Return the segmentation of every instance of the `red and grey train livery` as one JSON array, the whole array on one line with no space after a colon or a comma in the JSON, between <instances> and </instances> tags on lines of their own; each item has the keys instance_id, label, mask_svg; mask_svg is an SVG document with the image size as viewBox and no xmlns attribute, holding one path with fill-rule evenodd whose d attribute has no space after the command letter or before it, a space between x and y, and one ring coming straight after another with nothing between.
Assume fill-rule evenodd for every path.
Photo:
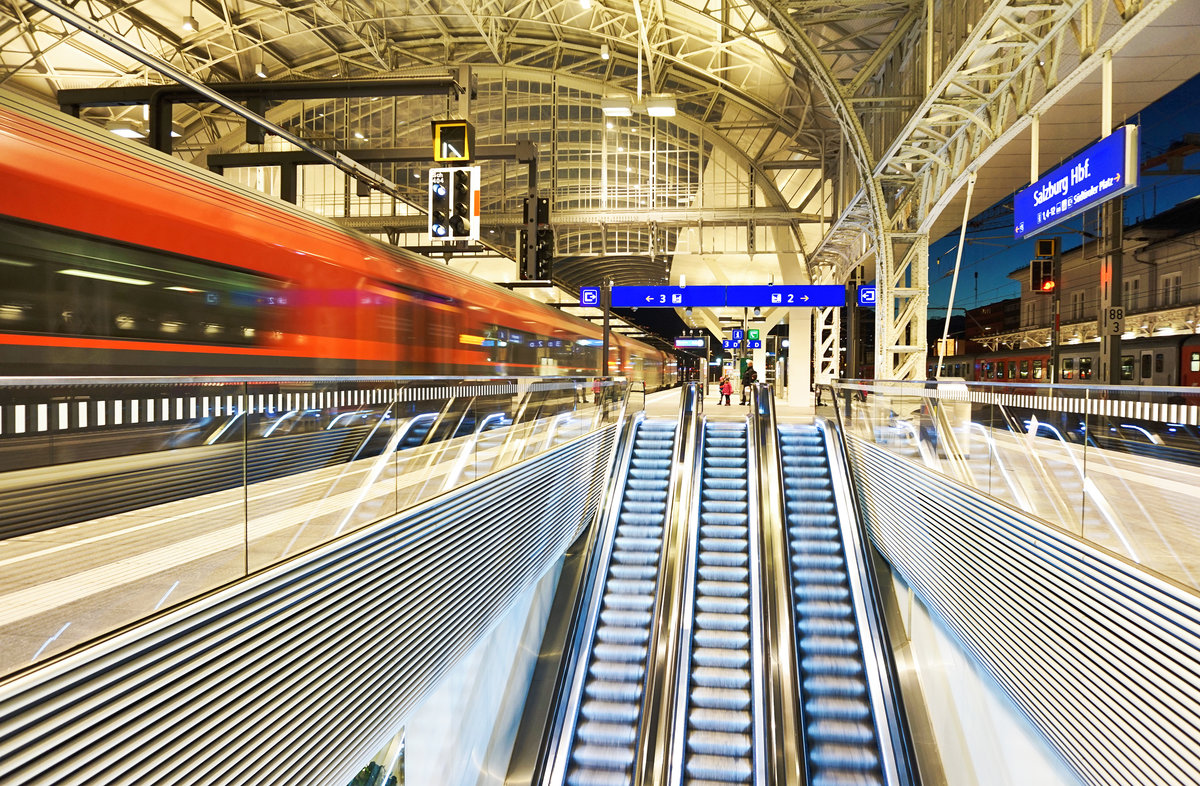
<instances>
[{"instance_id":1,"label":"red and grey train livery","mask_svg":"<svg viewBox=\"0 0 1200 786\"><path fill-rule=\"evenodd\" d=\"M620 376L644 381L650 390L675 383L675 358L642 343L614 335L606 364L599 329L591 323L353 232L283 202L235 186L210 173L8 93L0 95L0 375L185 375L240 374L493 376L500 375Z\"/></svg>"}]
</instances>

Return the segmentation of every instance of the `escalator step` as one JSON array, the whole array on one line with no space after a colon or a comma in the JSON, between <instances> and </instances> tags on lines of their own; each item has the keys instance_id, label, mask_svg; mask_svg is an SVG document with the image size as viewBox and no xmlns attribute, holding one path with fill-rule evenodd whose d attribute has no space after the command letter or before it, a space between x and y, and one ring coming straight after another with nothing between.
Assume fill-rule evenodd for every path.
<instances>
[{"instance_id":1,"label":"escalator step","mask_svg":"<svg viewBox=\"0 0 1200 786\"><path fill-rule=\"evenodd\" d=\"M695 708L689 712L689 723L693 728L708 731L718 731L728 733L749 733L752 721L750 714L746 712L704 708Z\"/></svg>"},{"instance_id":2,"label":"escalator step","mask_svg":"<svg viewBox=\"0 0 1200 786\"><path fill-rule=\"evenodd\" d=\"M609 625L600 625L596 631L596 641L608 644L639 646L646 646L651 633L646 628Z\"/></svg>"},{"instance_id":3,"label":"escalator step","mask_svg":"<svg viewBox=\"0 0 1200 786\"><path fill-rule=\"evenodd\" d=\"M577 744L573 750L573 758L578 764L599 769L623 769L632 765L634 756L633 746L604 746L589 744ZM579 781L583 783L589 783L593 781Z\"/></svg>"},{"instance_id":4,"label":"escalator step","mask_svg":"<svg viewBox=\"0 0 1200 786\"><path fill-rule=\"evenodd\" d=\"M807 616L799 620L798 627L805 636L822 636L853 637L856 631L856 627L852 620L839 618L819 616Z\"/></svg>"},{"instance_id":5,"label":"escalator step","mask_svg":"<svg viewBox=\"0 0 1200 786\"><path fill-rule=\"evenodd\" d=\"M747 614L749 609L749 599L745 597L738 598L707 596L701 596L696 599L697 608L704 612L709 612L727 614Z\"/></svg>"},{"instance_id":6,"label":"escalator step","mask_svg":"<svg viewBox=\"0 0 1200 786\"><path fill-rule=\"evenodd\" d=\"M637 725L629 724L606 723L593 721L588 721L578 725L576 734L585 745L597 745L614 746L621 745L630 746L637 741Z\"/></svg>"},{"instance_id":7,"label":"escalator step","mask_svg":"<svg viewBox=\"0 0 1200 786\"><path fill-rule=\"evenodd\" d=\"M884 782L876 773L851 770L845 771L828 769L820 771L814 778L811 786L884 786Z\"/></svg>"},{"instance_id":8,"label":"escalator step","mask_svg":"<svg viewBox=\"0 0 1200 786\"><path fill-rule=\"evenodd\" d=\"M862 745L869 744L874 741L874 731L868 724L828 719L819 719L808 726L809 733L815 738L825 742Z\"/></svg>"},{"instance_id":9,"label":"escalator step","mask_svg":"<svg viewBox=\"0 0 1200 786\"><path fill-rule=\"evenodd\" d=\"M643 661L647 652L646 647L634 645L617 643L598 643L594 648L595 656L601 660L626 663L638 663Z\"/></svg>"},{"instance_id":10,"label":"escalator step","mask_svg":"<svg viewBox=\"0 0 1200 786\"><path fill-rule=\"evenodd\" d=\"M598 679L617 682L630 682L642 679L645 672L644 662L629 662L598 660L594 660L589 670L590 674Z\"/></svg>"},{"instance_id":11,"label":"escalator step","mask_svg":"<svg viewBox=\"0 0 1200 786\"><path fill-rule=\"evenodd\" d=\"M807 571L829 571L841 569L844 563L839 549L839 553L809 553L805 552L793 553L791 560L793 567Z\"/></svg>"},{"instance_id":12,"label":"escalator step","mask_svg":"<svg viewBox=\"0 0 1200 786\"><path fill-rule=\"evenodd\" d=\"M718 524L702 524L700 530L700 534L702 538L709 538L726 539L739 542L743 544L747 542L747 528L744 522L739 526L733 526Z\"/></svg>"},{"instance_id":13,"label":"escalator step","mask_svg":"<svg viewBox=\"0 0 1200 786\"><path fill-rule=\"evenodd\" d=\"M636 683L612 682L597 680L592 680L587 683L585 690L588 697L599 701L610 703L632 703L638 701L640 694L640 687Z\"/></svg>"},{"instance_id":14,"label":"escalator step","mask_svg":"<svg viewBox=\"0 0 1200 786\"><path fill-rule=\"evenodd\" d=\"M657 569L655 565L621 564L613 564L610 568L610 573L612 577L625 580L645 580L653 583L657 576Z\"/></svg>"},{"instance_id":15,"label":"escalator step","mask_svg":"<svg viewBox=\"0 0 1200 786\"><path fill-rule=\"evenodd\" d=\"M629 595L633 596L654 594L656 584L651 576L641 580L629 579L614 576L609 578L608 587L609 591L619 595Z\"/></svg>"},{"instance_id":16,"label":"escalator step","mask_svg":"<svg viewBox=\"0 0 1200 786\"><path fill-rule=\"evenodd\" d=\"M705 580L699 582L697 586L697 594L708 595L723 597L745 597L748 591L748 587L742 582L731 582L720 580Z\"/></svg>"},{"instance_id":17,"label":"escalator step","mask_svg":"<svg viewBox=\"0 0 1200 786\"><path fill-rule=\"evenodd\" d=\"M852 745L826 744L817 744L811 754L812 760L821 766L847 771L863 771L873 769L879 765L878 758L872 748L865 745Z\"/></svg>"},{"instance_id":18,"label":"escalator step","mask_svg":"<svg viewBox=\"0 0 1200 786\"><path fill-rule=\"evenodd\" d=\"M732 758L724 756L697 755L688 758L685 768L688 776L694 779L704 779L720 783L738 783L748 781L751 776L751 764L748 758Z\"/></svg>"},{"instance_id":19,"label":"escalator step","mask_svg":"<svg viewBox=\"0 0 1200 786\"><path fill-rule=\"evenodd\" d=\"M690 694L690 702L692 707L716 710L724 710L728 715L748 711L750 706L750 692L741 690L703 687L695 687Z\"/></svg>"},{"instance_id":20,"label":"escalator step","mask_svg":"<svg viewBox=\"0 0 1200 786\"><path fill-rule=\"evenodd\" d=\"M711 667L699 667L692 670L692 678L693 684L699 687L748 690L751 675L748 670L742 669L717 668Z\"/></svg>"},{"instance_id":21,"label":"escalator step","mask_svg":"<svg viewBox=\"0 0 1200 786\"><path fill-rule=\"evenodd\" d=\"M750 660L750 655L748 651L744 650L717 648L701 648L693 650L693 662L702 667L715 667L731 669L748 669Z\"/></svg>"},{"instance_id":22,"label":"escalator step","mask_svg":"<svg viewBox=\"0 0 1200 786\"><path fill-rule=\"evenodd\" d=\"M748 558L746 554L740 551L710 551L702 553L699 558L702 563L707 566L712 565L726 567L736 567L746 564Z\"/></svg>"},{"instance_id":23,"label":"escalator step","mask_svg":"<svg viewBox=\"0 0 1200 786\"><path fill-rule=\"evenodd\" d=\"M734 631L743 631L748 630L750 622L749 617L741 614L733 614L701 612L695 615L695 623L697 627L707 630Z\"/></svg>"},{"instance_id":24,"label":"escalator step","mask_svg":"<svg viewBox=\"0 0 1200 786\"><path fill-rule=\"evenodd\" d=\"M698 731L688 735L687 744L688 750L696 754L721 756L725 757L734 756L749 756L751 748L751 738L749 734L707 731Z\"/></svg>"},{"instance_id":25,"label":"escalator step","mask_svg":"<svg viewBox=\"0 0 1200 786\"><path fill-rule=\"evenodd\" d=\"M862 674L863 668L862 662L852 658L842 658L841 657L823 656L802 657L801 662L801 669L808 674L819 674L846 677L854 677Z\"/></svg>"},{"instance_id":26,"label":"escalator step","mask_svg":"<svg viewBox=\"0 0 1200 786\"><path fill-rule=\"evenodd\" d=\"M716 630L699 630L693 635L697 646L731 649L749 647L749 634L743 632Z\"/></svg>"},{"instance_id":27,"label":"escalator step","mask_svg":"<svg viewBox=\"0 0 1200 786\"><path fill-rule=\"evenodd\" d=\"M740 585L740 593L745 594L750 591L746 583L749 576L748 568L743 568L719 566L711 566L699 565L698 570L699 577L706 582L710 581L714 582L735 583ZM723 592L717 594L728 594Z\"/></svg>"},{"instance_id":28,"label":"escalator step","mask_svg":"<svg viewBox=\"0 0 1200 786\"><path fill-rule=\"evenodd\" d=\"M799 583L795 587L795 594L806 601L822 600L827 601L837 601L842 600L849 601L850 595L849 588L844 586L819 584L819 585ZM802 582L802 576L797 576L798 570L792 574L798 582Z\"/></svg>"},{"instance_id":29,"label":"escalator step","mask_svg":"<svg viewBox=\"0 0 1200 786\"><path fill-rule=\"evenodd\" d=\"M703 537L702 535L700 542L701 553L714 551L727 552L745 552L748 547L748 541L744 538L714 537Z\"/></svg>"},{"instance_id":30,"label":"escalator step","mask_svg":"<svg viewBox=\"0 0 1200 786\"><path fill-rule=\"evenodd\" d=\"M865 701L846 697L820 696L812 699L805 703L805 710L813 716L825 718L844 720L865 720L870 718L870 707Z\"/></svg>"},{"instance_id":31,"label":"escalator step","mask_svg":"<svg viewBox=\"0 0 1200 786\"><path fill-rule=\"evenodd\" d=\"M804 568L793 571L793 576L803 584L812 584L843 585L847 584L848 576L846 570L835 570Z\"/></svg>"},{"instance_id":32,"label":"escalator step","mask_svg":"<svg viewBox=\"0 0 1200 786\"><path fill-rule=\"evenodd\" d=\"M797 616L822 616L836 618L850 618L853 613L853 608L849 602L810 601L796 604Z\"/></svg>"},{"instance_id":33,"label":"escalator step","mask_svg":"<svg viewBox=\"0 0 1200 786\"><path fill-rule=\"evenodd\" d=\"M610 593L605 596L605 603L609 608L633 611L648 611L653 605L654 599L650 596L641 594L635 595L629 595L614 593Z\"/></svg>"},{"instance_id":34,"label":"escalator step","mask_svg":"<svg viewBox=\"0 0 1200 786\"><path fill-rule=\"evenodd\" d=\"M805 654L814 656L823 655L850 657L858 654L858 647L856 641L850 637L827 636L806 636L801 639L800 645Z\"/></svg>"}]
</instances>

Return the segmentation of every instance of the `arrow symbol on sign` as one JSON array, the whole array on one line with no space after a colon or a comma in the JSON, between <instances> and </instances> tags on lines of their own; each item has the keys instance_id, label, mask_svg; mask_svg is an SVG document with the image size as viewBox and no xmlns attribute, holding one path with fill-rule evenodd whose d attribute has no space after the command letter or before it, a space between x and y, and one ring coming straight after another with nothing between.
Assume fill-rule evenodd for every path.
<instances>
[{"instance_id":1,"label":"arrow symbol on sign","mask_svg":"<svg viewBox=\"0 0 1200 786\"><path fill-rule=\"evenodd\" d=\"M646 296L645 300L648 304L649 303L653 302L653 296Z\"/></svg>"},{"instance_id":2,"label":"arrow symbol on sign","mask_svg":"<svg viewBox=\"0 0 1200 786\"><path fill-rule=\"evenodd\" d=\"M805 295L803 295L802 298L802 300L806 302L810 299L809 296Z\"/></svg>"}]
</instances>

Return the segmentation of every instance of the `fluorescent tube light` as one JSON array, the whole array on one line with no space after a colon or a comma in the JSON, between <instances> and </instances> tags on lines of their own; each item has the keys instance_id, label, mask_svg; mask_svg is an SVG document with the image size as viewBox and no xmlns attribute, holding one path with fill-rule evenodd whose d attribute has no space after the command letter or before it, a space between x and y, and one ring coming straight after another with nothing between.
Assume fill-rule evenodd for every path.
<instances>
[{"instance_id":1,"label":"fluorescent tube light","mask_svg":"<svg viewBox=\"0 0 1200 786\"><path fill-rule=\"evenodd\" d=\"M153 281L137 279L91 271L79 269L61 269L56 272L61 274L90 279L140 286L149 285L153 283Z\"/></svg>"}]
</instances>

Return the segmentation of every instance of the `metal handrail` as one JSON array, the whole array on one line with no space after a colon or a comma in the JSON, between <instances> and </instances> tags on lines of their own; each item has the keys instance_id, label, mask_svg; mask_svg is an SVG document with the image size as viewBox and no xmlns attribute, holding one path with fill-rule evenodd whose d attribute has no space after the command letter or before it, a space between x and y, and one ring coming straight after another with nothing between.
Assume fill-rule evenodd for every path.
<instances>
[{"instance_id":1,"label":"metal handrail","mask_svg":"<svg viewBox=\"0 0 1200 786\"><path fill-rule=\"evenodd\" d=\"M859 590L854 605L859 624L860 640L864 658L864 668L876 722L876 732L882 755L881 767L888 786L920 786L921 780L915 749L905 713L898 672L892 651L875 569L870 556L871 542L863 526L856 495L853 490L840 413L835 406L836 425L825 419L818 419L817 424L823 433L830 462L831 476L845 540L845 553L851 585Z\"/></svg>"},{"instance_id":2,"label":"metal handrail","mask_svg":"<svg viewBox=\"0 0 1200 786\"><path fill-rule=\"evenodd\" d=\"M761 493L759 503L763 525L758 530L764 570L762 577L766 589L761 595L767 656L764 661L765 679L770 688L766 693L765 715L769 718L768 758L764 763L768 782L775 784L809 783L808 762L800 743L803 726L803 709L797 684L798 662L795 637L791 625L792 615L791 574L786 535L786 509L782 492L783 478L773 394L768 385L759 384L752 391L754 437L758 447L757 469Z\"/></svg>"},{"instance_id":3,"label":"metal handrail","mask_svg":"<svg viewBox=\"0 0 1200 786\"><path fill-rule=\"evenodd\" d=\"M764 641L763 597L764 593L763 551L760 539L768 519L764 518L759 491L761 484L754 481L766 476L759 474L762 468L755 430L757 409L754 405L757 392L766 385L756 384L751 390L751 412L746 416L747 428L747 479L748 553L749 559L747 580L749 588L751 698L752 782L757 786L778 782L767 777L764 699L765 695L764 670L766 663Z\"/></svg>"}]
</instances>

